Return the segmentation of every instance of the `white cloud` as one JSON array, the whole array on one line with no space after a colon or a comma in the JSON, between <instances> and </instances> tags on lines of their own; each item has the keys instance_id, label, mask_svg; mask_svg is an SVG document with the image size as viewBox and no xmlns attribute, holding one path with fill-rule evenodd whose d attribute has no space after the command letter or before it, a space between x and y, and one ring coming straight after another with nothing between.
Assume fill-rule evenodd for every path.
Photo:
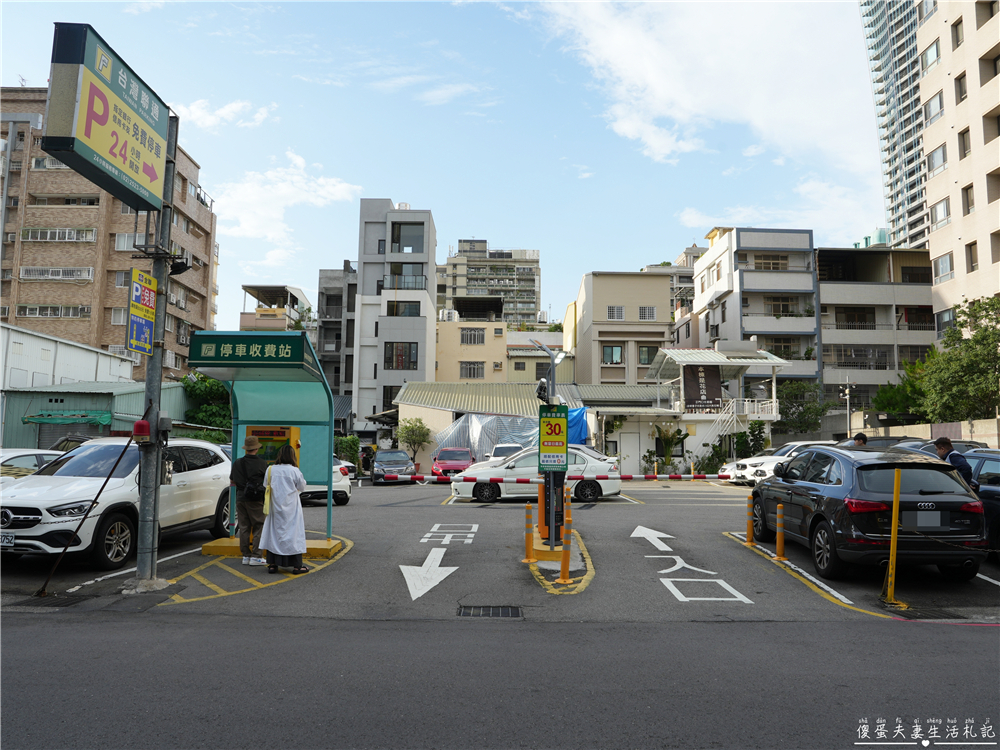
<instances>
[{"instance_id":1,"label":"white cloud","mask_svg":"<svg viewBox=\"0 0 1000 750\"><path fill-rule=\"evenodd\" d=\"M424 104L433 106L445 104L460 96L479 91L479 87L471 84L447 84L425 92L416 96L416 99L423 102Z\"/></svg>"},{"instance_id":2,"label":"white cloud","mask_svg":"<svg viewBox=\"0 0 1000 750\"><path fill-rule=\"evenodd\" d=\"M392 93L402 88L427 82L433 80L435 76L423 75L412 75L404 75L373 82L371 86L376 89L388 93Z\"/></svg>"},{"instance_id":3,"label":"white cloud","mask_svg":"<svg viewBox=\"0 0 1000 750\"><path fill-rule=\"evenodd\" d=\"M573 165L578 171L578 179L587 179L593 176L594 172L590 171L586 165L575 164Z\"/></svg>"},{"instance_id":4,"label":"white cloud","mask_svg":"<svg viewBox=\"0 0 1000 750\"><path fill-rule=\"evenodd\" d=\"M305 82L320 85L331 85L339 87L342 87L346 85L344 81L330 78L312 78L296 74L291 77L301 80Z\"/></svg>"},{"instance_id":5,"label":"white cloud","mask_svg":"<svg viewBox=\"0 0 1000 750\"><path fill-rule=\"evenodd\" d=\"M765 148L759 144L755 144L748 147L743 150L742 154L746 157L753 157L761 155L765 152Z\"/></svg>"},{"instance_id":6,"label":"white cloud","mask_svg":"<svg viewBox=\"0 0 1000 750\"><path fill-rule=\"evenodd\" d=\"M137 2L128 4L123 8L123 12L134 15L138 15L141 13L149 12L153 10L162 8L164 4L163 2Z\"/></svg>"},{"instance_id":7,"label":"white cloud","mask_svg":"<svg viewBox=\"0 0 1000 750\"><path fill-rule=\"evenodd\" d=\"M223 184L213 191L216 195L215 207L219 218L219 233L228 236L266 240L288 249L293 230L285 221L286 210L299 206L322 207L336 201L353 201L362 191L362 187L349 184L338 178L317 176L308 172L305 160L290 150L285 153L290 166L276 167L265 172L246 172L240 182Z\"/></svg>"},{"instance_id":8,"label":"white cloud","mask_svg":"<svg viewBox=\"0 0 1000 750\"><path fill-rule=\"evenodd\" d=\"M263 123L269 117L270 113L277 109L277 104L272 102L271 104L260 108L256 111L251 120L248 121L242 120L236 124L241 127L256 127ZM273 118L272 119L277 120L277 118Z\"/></svg>"},{"instance_id":9,"label":"white cloud","mask_svg":"<svg viewBox=\"0 0 1000 750\"><path fill-rule=\"evenodd\" d=\"M771 162L777 166L784 166L785 162L785 158L783 157L778 157L774 159Z\"/></svg>"},{"instance_id":10,"label":"white cloud","mask_svg":"<svg viewBox=\"0 0 1000 750\"><path fill-rule=\"evenodd\" d=\"M236 100L213 110L210 105L208 100L202 99L194 102L189 106L173 103L170 106L180 117L183 124L190 124L203 129L212 130L222 125L233 123L241 127L256 127L266 120L277 107L276 103L258 108L248 120L241 117L253 109L252 103L245 100Z\"/></svg>"}]
</instances>

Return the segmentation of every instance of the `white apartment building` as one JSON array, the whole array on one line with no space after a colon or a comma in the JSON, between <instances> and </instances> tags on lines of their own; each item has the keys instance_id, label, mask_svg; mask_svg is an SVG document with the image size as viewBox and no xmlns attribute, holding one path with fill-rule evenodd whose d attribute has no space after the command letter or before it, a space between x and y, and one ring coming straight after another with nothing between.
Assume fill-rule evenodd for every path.
<instances>
[{"instance_id":1,"label":"white apartment building","mask_svg":"<svg viewBox=\"0 0 1000 750\"><path fill-rule=\"evenodd\" d=\"M368 419L373 415L393 408L392 401L407 380L434 381L436 307L432 284L435 268L436 230L430 210L414 210L406 203L395 204L389 199L362 199L360 208L357 289L355 312L352 410L356 432L364 439L374 439L377 425Z\"/></svg>"},{"instance_id":2,"label":"white apartment building","mask_svg":"<svg viewBox=\"0 0 1000 750\"><path fill-rule=\"evenodd\" d=\"M895 247L925 247L927 231L927 205L924 198L924 167L921 136L921 128L924 117L920 94L921 61L918 57L916 31L919 16L925 3L914 4L911 0L861 0L860 8L869 62L882 161L884 202L889 230L889 245Z\"/></svg>"},{"instance_id":3,"label":"white apartment building","mask_svg":"<svg viewBox=\"0 0 1000 750\"><path fill-rule=\"evenodd\" d=\"M929 250L933 268L933 307L938 339L954 321L953 308L965 298L970 300L1000 294L1000 4L996 0L980 2L922 2L924 11L916 36L923 68L920 82L921 98L925 104L923 137L927 179L926 190L930 216Z\"/></svg>"},{"instance_id":4,"label":"white apartment building","mask_svg":"<svg viewBox=\"0 0 1000 750\"><path fill-rule=\"evenodd\" d=\"M437 304L440 309L459 310L473 306L478 302L486 303L490 298L502 300L502 315L504 323L539 323L541 288L540 253L534 249L505 249L489 248L486 239L458 240L457 254L450 254L445 264L437 266Z\"/></svg>"}]
</instances>

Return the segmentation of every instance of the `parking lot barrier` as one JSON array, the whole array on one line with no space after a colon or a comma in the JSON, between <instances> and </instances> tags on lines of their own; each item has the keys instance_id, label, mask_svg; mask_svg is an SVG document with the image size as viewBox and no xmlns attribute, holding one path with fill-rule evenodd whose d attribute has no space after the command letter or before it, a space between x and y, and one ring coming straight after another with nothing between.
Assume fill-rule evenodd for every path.
<instances>
[{"instance_id":1,"label":"parking lot barrier","mask_svg":"<svg viewBox=\"0 0 1000 750\"><path fill-rule=\"evenodd\" d=\"M532 503L526 503L525 509L526 513L525 522L525 556L521 563L534 563L538 561L533 555L533 524Z\"/></svg>"},{"instance_id":2,"label":"parking lot barrier","mask_svg":"<svg viewBox=\"0 0 1000 750\"><path fill-rule=\"evenodd\" d=\"M747 514L745 542L745 546L752 546L754 543L753 526L753 497L748 495L747 502Z\"/></svg>"},{"instance_id":3,"label":"parking lot barrier","mask_svg":"<svg viewBox=\"0 0 1000 750\"><path fill-rule=\"evenodd\" d=\"M777 506L777 521L776 544L776 554L775 559L785 561L788 559L784 555L784 505L779 503Z\"/></svg>"},{"instance_id":4,"label":"parking lot barrier","mask_svg":"<svg viewBox=\"0 0 1000 750\"><path fill-rule=\"evenodd\" d=\"M454 475L450 476L418 475L397 475L385 474L380 481L425 482L441 484L460 483L530 484L544 485L544 477L479 477ZM565 481L583 481L587 480L600 481L669 481L708 480L728 480L733 478L729 474L671 474L667 475L651 474L644 475L618 474L583 474L581 475L566 475Z\"/></svg>"},{"instance_id":5,"label":"parking lot barrier","mask_svg":"<svg viewBox=\"0 0 1000 750\"><path fill-rule=\"evenodd\" d=\"M565 511L562 533L563 537L562 541L563 545L560 573L560 577L556 579L556 583L563 584L567 584L572 583L569 573L570 554L572 537L572 526L569 514L570 502L567 498L564 505Z\"/></svg>"}]
</instances>

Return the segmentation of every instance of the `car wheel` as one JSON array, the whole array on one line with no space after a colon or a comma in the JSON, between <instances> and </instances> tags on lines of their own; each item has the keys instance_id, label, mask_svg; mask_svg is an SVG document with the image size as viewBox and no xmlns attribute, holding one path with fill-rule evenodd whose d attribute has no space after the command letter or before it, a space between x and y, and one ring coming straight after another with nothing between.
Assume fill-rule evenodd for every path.
<instances>
[{"instance_id":1,"label":"car wheel","mask_svg":"<svg viewBox=\"0 0 1000 750\"><path fill-rule=\"evenodd\" d=\"M579 483L575 490L575 496L578 501L585 502L592 502L598 500L603 494L600 486L597 481L586 480Z\"/></svg>"},{"instance_id":2,"label":"car wheel","mask_svg":"<svg viewBox=\"0 0 1000 750\"><path fill-rule=\"evenodd\" d=\"M829 579L836 579L842 576L846 569L846 565L838 556L832 528L826 521L821 521L814 531L811 546L814 564L816 571L821 577Z\"/></svg>"},{"instance_id":3,"label":"car wheel","mask_svg":"<svg viewBox=\"0 0 1000 750\"><path fill-rule=\"evenodd\" d=\"M135 528L133 522L126 516L120 513L110 513L99 522L94 539L92 556L94 563L98 568L106 570L122 568L134 550L135 542Z\"/></svg>"},{"instance_id":4,"label":"car wheel","mask_svg":"<svg viewBox=\"0 0 1000 750\"><path fill-rule=\"evenodd\" d=\"M776 533L767 526L765 510L761 498L754 498L752 509L752 520L754 540L762 542L770 542L774 541L776 537Z\"/></svg>"},{"instance_id":5,"label":"car wheel","mask_svg":"<svg viewBox=\"0 0 1000 750\"><path fill-rule=\"evenodd\" d=\"M954 581L969 581L976 577L980 568L979 562L967 567L960 565L939 565L937 566L942 575L947 578Z\"/></svg>"},{"instance_id":6,"label":"car wheel","mask_svg":"<svg viewBox=\"0 0 1000 750\"><path fill-rule=\"evenodd\" d=\"M484 503L492 503L497 501L500 496L500 489L497 484L489 483L477 483L474 488L473 493L477 500Z\"/></svg>"},{"instance_id":7,"label":"car wheel","mask_svg":"<svg viewBox=\"0 0 1000 750\"><path fill-rule=\"evenodd\" d=\"M229 536L229 526L230 510L229 493L227 489L220 496L215 515L215 521L210 531L211 536L215 539L221 538Z\"/></svg>"},{"instance_id":8,"label":"car wheel","mask_svg":"<svg viewBox=\"0 0 1000 750\"><path fill-rule=\"evenodd\" d=\"M335 505L340 506L347 505L351 497L346 495L343 497L334 496L333 500Z\"/></svg>"}]
</instances>

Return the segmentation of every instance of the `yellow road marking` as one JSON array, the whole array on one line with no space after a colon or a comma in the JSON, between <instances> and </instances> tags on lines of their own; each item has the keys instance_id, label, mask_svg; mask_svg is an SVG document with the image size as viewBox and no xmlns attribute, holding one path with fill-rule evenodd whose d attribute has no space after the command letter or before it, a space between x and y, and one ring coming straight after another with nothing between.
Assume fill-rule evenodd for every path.
<instances>
[{"instance_id":1,"label":"yellow road marking","mask_svg":"<svg viewBox=\"0 0 1000 750\"><path fill-rule=\"evenodd\" d=\"M456 496L454 494L450 494L448 498L441 503L443 505L449 504Z\"/></svg>"},{"instance_id":2,"label":"yellow road marking","mask_svg":"<svg viewBox=\"0 0 1000 750\"><path fill-rule=\"evenodd\" d=\"M262 585L259 581L244 574L240 571L225 564L225 560L219 560L218 566L225 569L234 576L241 578L255 587L259 587Z\"/></svg>"},{"instance_id":3,"label":"yellow road marking","mask_svg":"<svg viewBox=\"0 0 1000 750\"><path fill-rule=\"evenodd\" d=\"M219 594L224 594L228 593L226 590L211 582L199 573L194 573L189 576Z\"/></svg>"},{"instance_id":4,"label":"yellow road marking","mask_svg":"<svg viewBox=\"0 0 1000 750\"><path fill-rule=\"evenodd\" d=\"M839 600L787 566L784 561L773 559L754 544L750 549L757 554L778 566L787 573L830 602L841 607L865 614L887 619L897 619L890 615L874 612L850 605ZM743 541L728 532L723 532L723 535L744 546Z\"/></svg>"},{"instance_id":5,"label":"yellow road marking","mask_svg":"<svg viewBox=\"0 0 1000 750\"><path fill-rule=\"evenodd\" d=\"M620 494L619 496L637 504L645 504L645 502L629 496L624 494Z\"/></svg>"},{"instance_id":6,"label":"yellow road marking","mask_svg":"<svg viewBox=\"0 0 1000 750\"><path fill-rule=\"evenodd\" d=\"M540 571L536 563L532 563L529 567L532 575L547 593L558 595L569 595L579 593L586 589L596 573L589 553L579 533L575 530L572 532L587 566L587 573L581 577L572 578L573 583L564 585L549 582Z\"/></svg>"}]
</instances>

